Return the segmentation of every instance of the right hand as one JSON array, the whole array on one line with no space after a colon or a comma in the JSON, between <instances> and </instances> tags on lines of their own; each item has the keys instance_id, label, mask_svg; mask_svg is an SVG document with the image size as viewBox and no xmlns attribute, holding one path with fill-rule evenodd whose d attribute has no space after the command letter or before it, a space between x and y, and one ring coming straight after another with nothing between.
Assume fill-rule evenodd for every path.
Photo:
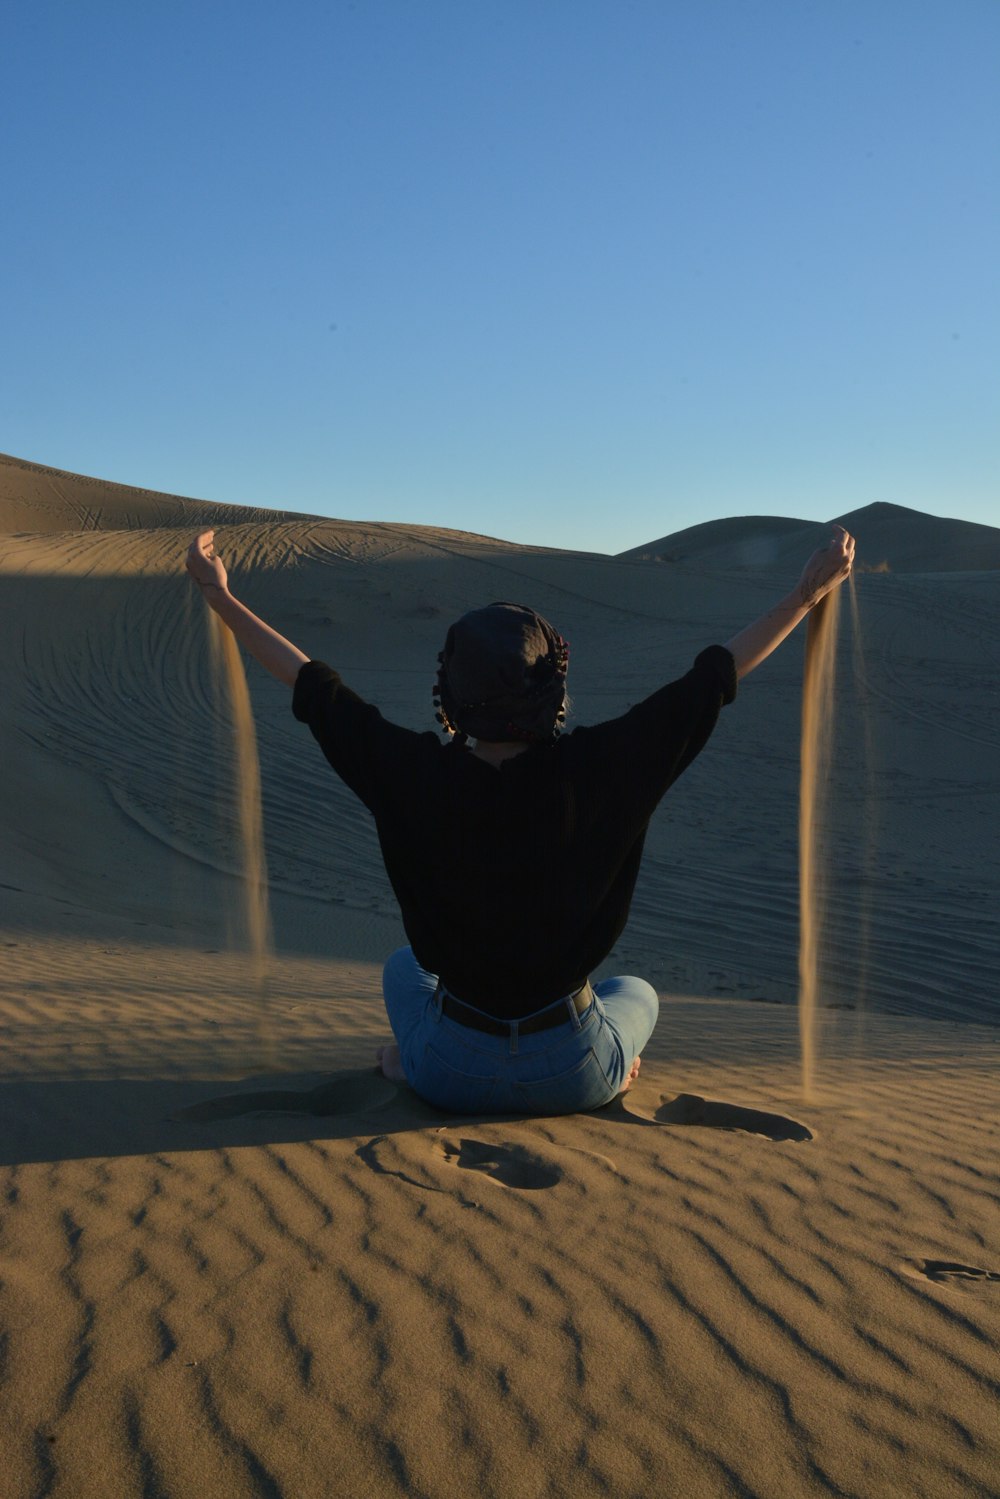
<instances>
[{"instance_id":1,"label":"right hand","mask_svg":"<svg viewBox=\"0 0 1000 1499\"><path fill-rule=\"evenodd\" d=\"M191 543L186 556L185 565L188 572L202 588L217 588L221 591L227 590L228 578L227 572L220 558L215 554L213 542L214 530L209 529L198 534Z\"/></svg>"},{"instance_id":2,"label":"right hand","mask_svg":"<svg viewBox=\"0 0 1000 1499\"><path fill-rule=\"evenodd\" d=\"M832 538L828 545L815 551L806 564L799 582L801 601L805 607L811 608L823 597L844 582L851 574L855 552L855 539L842 527L834 525Z\"/></svg>"}]
</instances>

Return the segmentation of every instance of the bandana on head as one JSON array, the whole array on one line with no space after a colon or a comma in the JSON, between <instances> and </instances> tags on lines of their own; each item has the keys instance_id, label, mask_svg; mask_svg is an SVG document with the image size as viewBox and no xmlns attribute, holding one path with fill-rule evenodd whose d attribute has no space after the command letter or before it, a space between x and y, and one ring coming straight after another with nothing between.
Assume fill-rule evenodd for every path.
<instances>
[{"instance_id":1,"label":"bandana on head","mask_svg":"<svg viewBox=\"0 0 1000 1499\"><path fill-rule=\"evenodd\" d=\"M551 742L559 733L565 716L565 689L569 652L567 643L542 616L526 606L500 602L466 613L449 629L433 694L439 705L438 718L447 730L485 741Z\"/></svg>"}]
</instances>

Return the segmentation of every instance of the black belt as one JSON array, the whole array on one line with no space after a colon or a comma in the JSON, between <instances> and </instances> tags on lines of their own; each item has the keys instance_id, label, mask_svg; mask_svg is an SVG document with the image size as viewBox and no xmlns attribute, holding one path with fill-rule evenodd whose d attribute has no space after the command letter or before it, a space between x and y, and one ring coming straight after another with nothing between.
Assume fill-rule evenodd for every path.
<instances>
[{"instance_id":1,"label":"black belt","mask_svg":"<svg viewBox=\"0 0 1000 1499\"><path fill-rule=\"evenodd\" d=\"M588 979L578 991L559 1000L537 1013L522 1019L508 1020L486 1014L466 1004L455 996L439 981L435 996L442 1014L464 1026L494 1035L509 1036L516 1025L518 1035L537 1033L571 1021L566 1009L567 1003L572 1004L578 1014L582 1014L589 1008L594 996Z\"/></svg>"}]
</instances>

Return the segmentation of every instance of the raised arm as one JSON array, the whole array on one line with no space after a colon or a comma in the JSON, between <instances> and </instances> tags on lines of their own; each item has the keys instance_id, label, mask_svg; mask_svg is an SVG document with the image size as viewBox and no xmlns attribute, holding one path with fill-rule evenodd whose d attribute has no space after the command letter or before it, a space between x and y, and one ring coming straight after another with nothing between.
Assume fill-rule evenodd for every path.
<instances>
[{"instance_id":1,"label":"raised arm","mask_svg":"<svg viewBox=\"0 0 1000 1499\"><path fill-rule=\"evenodd\" d=\"M188 550L185 564L188 572L200 588L207 603L229 627L239 642L269 673L288 686L294 686L299 670L310 658L256 616L230 593L226 570L220 558L215 555L213 543L214 530L206 530L194 538Z\"/></svg>"},{"instance_id":2,"label":"raised arm","mask_svg":"<svg viewBox=\"0 0 1000 1499\"><path fill-rule=\"evenodd\" d=\"M795 589L769 611L730 640L727 645L735 660L738 678L744 677L763 661L795 628L821 599L845 581L851 572L855 550L855 539L840 526L835 526L830 544L816 551L809 560Z\"/></svg>"}]
</instances>

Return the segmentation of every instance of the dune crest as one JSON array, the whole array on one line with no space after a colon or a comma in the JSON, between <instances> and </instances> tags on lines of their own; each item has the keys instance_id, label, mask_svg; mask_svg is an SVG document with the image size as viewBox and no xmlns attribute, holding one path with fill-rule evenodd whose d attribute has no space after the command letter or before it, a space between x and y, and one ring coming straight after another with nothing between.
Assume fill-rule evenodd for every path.
<instances>
[{"instance_id":1,"label":"dune crest","mask_svg":"<svg viewBox=\"0 0 1000 1499\"><path fill-rule=\"evenodd\" d=\"M937 573L1000 570L1000 528L932 515L888 502L876 502L820 523L779 517L749 516L704 522L620 553L621 558L721 568L794 568L822 538L832 524L840 524L858 538L856 572Z\"/></svg>"}]
</instances>

